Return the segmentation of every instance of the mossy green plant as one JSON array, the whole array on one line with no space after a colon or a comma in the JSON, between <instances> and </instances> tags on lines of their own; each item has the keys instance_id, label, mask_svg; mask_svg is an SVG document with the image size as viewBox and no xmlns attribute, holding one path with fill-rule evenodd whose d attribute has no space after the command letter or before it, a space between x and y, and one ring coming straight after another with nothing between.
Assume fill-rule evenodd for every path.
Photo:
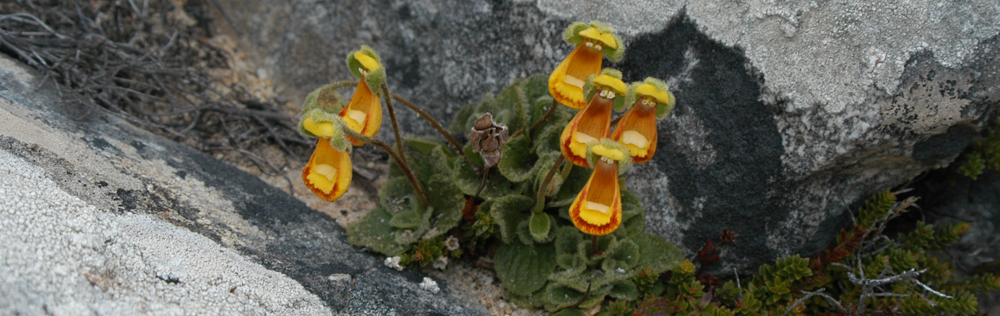
<instances>
[{"instance_id":1,"label":"mossy green plant","mask_svg":"<svg viewBox=\"0 0 1000 316\"><path fill-rule=\"evenodd\" d=\"M694 263L686 260L670 271L670 277L664 284L667 290L663 296L643 300L627 311L639 315L681 314L686 315L974 315L978 313L977 293L1000 289L1000 277L987 273L961 278L956 276L951 266L931 254L957 241L970 228L967 223L933 226L918 222L917 228L893 240L882 234L886 222L895 218L916 201L913 197L899 201L894 193L882 191L866 202L860 210L853 226L842 231L835 244L819 255L810 259L796 255L779 259L773 264L760 266L756 274L740 283L737 278L714 288L696 279ZM607 315L623 314L622 306L605 309Z\"/></svg>"},{"instance_id":2,"label":"mossy green plant","mask_svg":"<svg viewBox=\"0 0 1000 316\"><path fill-rule=\"evenodd\" d=\"M991 170L1000 172L1000 117L998 117L990 129L986 137L973 143L966 151L964 155L965 163L959 170L963 174L975 180L986 170Z\"/></svg>"}]
</instances>

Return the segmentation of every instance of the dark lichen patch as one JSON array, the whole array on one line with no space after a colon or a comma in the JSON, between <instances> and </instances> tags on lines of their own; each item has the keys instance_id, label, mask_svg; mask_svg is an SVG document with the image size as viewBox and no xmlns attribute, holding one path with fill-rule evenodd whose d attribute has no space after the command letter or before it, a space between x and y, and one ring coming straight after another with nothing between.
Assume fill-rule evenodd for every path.
<instances>
[{"instance_id":1,"label":"dark lichen patch","mask_svg":"<svg viewBox=\"0 0 1000 316\"><path fill-rule=\"evenodd\" d=\"M98 137L86 137L82 139L89 144L94 148L106 151L115 152L119 152L119 149L108 142L104 138Z\"/></svg>"},{"instance_id":2,"label":"dark lichen patch","mask_svg":"<svg viewBox=\"0 0 1000 316\"><path fill-rule=\"evenodd\" d=\"M960 152L979 136L979 132L971 126L962 124L954 126L948 129L945 133L933 136L914 145L912 157L925 165L935 165L946 159L952 158Z\"/></svg>"},{"instance_id":3,"label":"dark lichen patch","mask_svg":"<svg viewBox=\"0 0 1000 316\"><path fill-rule=\"evenodd\" d=\"M667 129L666 123L659 126L658 150L653 162L672 182L669 191L681 203L684 211L677 214L679 221L693 223L683 233L685 246L700 245L708 239L718 239L722 227L753 238L741 238L739 245L729 257L752 262L767 262L777 255L765 244L770 228L777 227L789 212L775 196L783 181L781 159L784 149L774 118L777 110L761 101L760 93L763 78L747 70L748 60L739 49L722 45L698 31L698 26L683 13L660 32L638 36L629 43L629 51L622 62L614 66L627 75L626 81L641 80L648 76L669 80L674 77L677 100L676 116L692 116L702 121L706 131L703 135L696 135L715 150L717 156L711 166L703 169L681 150L688 144L675 143L669 135L677 131Z\"/></svg>"},{"instance_id":4,"label":"dark lichen patch","mask_svg":"<svg viewBox=\"0 0 1000 316\"><path fill-rule=\"evenodd\" d=\"M135 190L128 190L120 188L112 195L112 199L113 199L119 202L119 207L117 211L120 213L129 212L133 212L137 209L138 203L139 198L135 192Z\"/></svg>"}]
</instances>

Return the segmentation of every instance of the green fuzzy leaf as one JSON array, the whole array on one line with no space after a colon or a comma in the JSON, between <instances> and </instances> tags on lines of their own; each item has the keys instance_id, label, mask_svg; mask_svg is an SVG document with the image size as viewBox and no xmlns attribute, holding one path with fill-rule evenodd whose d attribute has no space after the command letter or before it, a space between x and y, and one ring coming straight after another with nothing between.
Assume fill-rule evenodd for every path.
<instances>
[{"instance_id":1,"label":"green fuzzy leaf","mask_svg":"<svg viewBox=\"0 0 1000 316\"><path fill-rule=\"evenodd\" d=\"M389 214L395 214L410 209L411 204L408 200L413 200L413 189L410 183L405 177L390 178L382 187L379 192L379 203Z\"/></svg>"},{"instance_id":2,"label":"green fuzzy leaf","mask_svg":"<svg viewBox=\"0 0 1000 316\"><path fill-rule=\"evenodd\" d=\"M414 202L414 208L420 216L419 224L417 228L413 229L397 230L394 233L395 242L399 244L408 245L417 242L430 228L430 220L434 213L433 207L428 207L425 209Z\"/></svg>"},{"instance_id":3,"label":"green fuzzy leaf","mask_svg":"<svg viewBox=\"0 0 1000 316\"><path fill-rule=\"evenodd\" d=\"M568 167L572 168L569 177L563 181L563 184L559 191L555 196L552 202L547 205L550 207L561 207L571 205L573 201L586 184L592 172L592 169L574 166L571 164L566 164L563 168Z\"/></svg>"},{"instance_id":4,"label":"green fuzzy leaf","mask_svg":"<svg viewBox=\"0 0 1000 316\"><path fill-rule=\"evenodd\" d=\"M615 251L608 259L613 259L616 263L616 265L602 265L602 269L607 272L611 272L618 268L628 271L636 265L642 255L637 245L632 240L622 240ZM609 261L607 258L605 261Z\"/></svg>"},{"instance_id":5,"label":"green fuzzy leaf","mask_svg":"<svg viewBox=\"0 0 1000 316\"><path fill-rule=\"evenodd\" d=\"M542 155L554 153L558 153L561 154L560 141L561 134L564 128L563 126L549 125L551 126L546 126L539 132L534 144L532 151L538 155Z\"/></svg>"},{"instance_id":6,"label":"green fuzzy leaf","mask_svg":"<svg viewBox=\"0 0 1000 316\"><path fill-rule=\"evenodd\" d=\"M515 83L508 87L494 100L495 104L493 105L497 112L494 118L499 123L506 125L511 134L523 128L527 119L525 108L529 105L524 97L523 93L517 92L522 89L518 81Z\"/></svg>"},{"instance_id":7,"label":"green fuzzy leaf","mask_svg":"<svg viewBox=\"0 0 1000 316\"><path fill-rule=\"evenodd\" d=\"M448 232L450 230L458 225L462 217L462 210L465 206L465 198L461 191L450 180L449 175L439 174L432 176L427 184L428 196L435 213L433 217L434 221L428 233L424 238L432 238Z\"/></svg>"},{"instance_id":8,"label":"green fuzzy leaf","mask_svg":"<svg viewBox=\"0 0 1000 316\"><path fill-rule=\"evenodd\" d=\"M302 113L307 113L315 109L323 111L327 113L338 113L346 104L343 98L336 90L336 84L329 84L315 90L308 94L302 106Z\"/></svg>"},{"instance_id":9,"label":"green fuzzy leaf","mask_svg":"<svg viewBox=\"0 0 1000 316\"><path fill-rule=\"evenodd\" d=\"M405 144L417 152L425 155L430 153L435 148L447 145L442 141L438 139L431 137L403 137Z\"/></svg>"},{"instance_id":10,"label":"green fuzzy leaf","mask_svg":"<svg viewBox=\"0 0 1000 316\"><path fill-rule=\"evenodd\" d=\"M541 99L545 99L551 102L551 98L549 94L548 85L549 74L535 74L531 76L518 81L515 84L519 85L524 99L527 103L525 105L526 110L536 103ZM528 117L532 119L527 122L534 122L538 117Z\"/></svg>"},{"instance_id":11,"label":"green fuzzy leaf","mask_svg":"<svg viewBox=\"0 0 1000 316\"><path fill-rule=\"evenodd\" d=\"M608 257L615 252L619 243L616 236L612 235L597 236L597 249L599 253L595 255L593 246L592 245L592 240L588 238L583 240L578 243L578 252L582 259L590 265L594 265L600 263L603 259Z\"/></svg>"},{"instance_id":12,"label":"green fuzzy leaf","mask_svg":"<svg viewBox=\"0 0 1000 316\"><path fill-rule=\"evenodd\" d=\"M453 165L455 158L448 153L443 146L437 146L430 149L428 154L421 154L417 152L411 152L413 155L407 155L407 159L413 171L418 179L426 185L434 175L438 175L451 176L454 168Z\"/></svg>"},{"instance_id":13,"label":"green fuzzy leaf","mask_svg":"<svg viewBox=\"0 0 1000 316\"><path fill-rule=\"evenodd\" d=\"M556 265L555 258L555 252L551 244L537 244L531 247L516 241L501 246L494 257L495 269L498 277L509 292L518 295L528 295L544 287L547 280L547 276L551 274Z\"/></svg>"},{"instance_id":14,"label":"green fuzzy leaf","mask_svg":"<svg viewBox=\"0 0 1000 316\"><path fill-rule=\"evenodd\" d=\"M453 178L454 182L463 193L470 196L475 195L482 182L482 178L467 163L462 160L456 160L453 166ZM501 175L494 172L492 172L485 188L481 191L479 196L487 199L496 198L518 192L522 188L517 184L511 182ZM481 160L478 154L471 154L471 145L466 145L466 153L470 159L479 161L481 166Z\"/></svg>"},{"instance_id":15,"label":"green fuzzy leaf","mask_svg":"<svg viewBox=\"0 0 1000 316\"><path fill-rule=\"evenodd\" d=\"M644 217L644 213L642 208L640 199L635 194L628 190L621 188L621 198L623 211L622 214L622 224L617 231L622 231L628 238L632 238L643 232L645 227Z\"/></svg>"},{"instance_id":16,"label":"green fuzzy leaf","mask_svg":"<svg viewBox=\"0 0 1000 316\"><path fill-rule=\"evenodd\" d=\"M592 270L586 273L582 273L575 271L564 270L549 275L549 280L556 284L568 286L573 289L583 292L589 287L591 287L592 292L597 289L604 288L610 290L610 285L616 282L627 280L638 275L634 272L622 273L613 272L609 273L603 273Z\"/></svg>"},{"instance_id":17,"label":"green fuzzy leaf","mask_svg":"<svg viewBox=\"0 0 1000 316\"><path fill-rule=\"evenodd\" d=\"M535 176L534 183L531 187L537 192L544 181L548 173L551 169L558 158L561 157L561 153L551 153L544 156L540 157L536 163L535 170ZM558 171L560 170L556 170L551 179L546 192L545 196L554 195L561 187L563 180Z\"/></svg>"},{"instance_id":18,"label":"green fuzzy leaf","mask_svg":"<svg viewBox=\"0 0 1000 316\"><path fill-rule=\"evenodd\" d=\"M586 263L577 254L573 253L571 254L557 254L557 263L559 267L571 272L572 273L578 273L583 272L586 268Z\"/></svg>"},{"instance_id":19,"label":"green fuzzy leaf","mask_svg":"<svg viewBox=\"0 0 1000 316\"><path fill-rule=\"evenodd\" d=\"M529 221L529 227L531 235L536 241L541 242L548 239L551 228L551 221L548 214L542 213L532 213L531 217Z\"/></svg>"},{"instance_id":20,"label":"green fuzzy leaf","mask_svg":"<svg viewBox=\"0 0 1000 316\"><path fill-rule=\"evenodd\" d=\"M423 215L417 212L418 211L408 210L409 211L404 211L394 214L390 220L389 225L396 228L407 229L414 229L420 226Z\"/></svg>"},{"instance_id":21,"label":"green fuzzy leaf","mask_svg":"<svg viewBox=\"0 0 1000 316\"><path fill-rule=\"evenodd\" d=\"M574 227L568 226L564 226L559 228L556 233L555 248L558 255L577 255L578 245L583 239L583 235L579 230ZM571 267L563 267L568 269Z\"/></svg>"},{"instance_id":22,"label":"green fuzzy leaf","mask_svg":"<svg viewBox=\"0 0 1000 316\"><path fill-rule=\"evenodd\" d=\"M502 175L513 182L520 182L524 181L530 177L537 166L536 162L538 158L530 150L530 140L526 135L522 134L509 140L501 149L503 156L497 167Z\"/></svg>"},{"instance_id":23,"label":"green fuzzy leaf","mask_svg":"<svg viewBox=\"0 0 1000 316\"><path fill-rule=\"evenodd\" d=\"M528 211L534 204L534 199L521 195L508 195L493 200L490 209L491 216L500 228L501 238L504 243L512 243L517 237L517 232L518 224L524 220L527 216Z\"/></svg>"},{"instance_id":24,"label":"green fuzzy leaf","mask_svg":"<svg viewBox=\"0 0 1000 316\"><path fill-rule=\"evenodd\" d=\"M638 268L644 268L649 267L657 274L662 273L675 267L680 263L683 258L681 251L677 247L658 236L644 232L631 239L637 246L641 254L638 261L634 266Z\"/></svg>"},{"instance_id":25,"label":"green fuzzy leaf","mask_svg":"<svg viewBox=\"0 0 1000 316\"><path fill-rule=\"evenodd\" d=\"M622 188L620 192L621 201L622 205L622 218L623 222L628 220L634 216L640 216L644 213L641 205L641 201L637 195L630 191Z\"/></svg>"},{"instance_id":26,"label":"green fuzzy leaf","mask_svg":"<svg viewBox=\"0 0 1000 316\"><path fill-rule=\"evenodd\" d=\"M353 51L347 55L346 59L346 63L349 69L354 76L358 78L362 78L363 76L360 70L365 67L358 61L354 55L355 53L360 52L367 55L371 57L379 64L379 68L382 68L381 64L382 62L380 56L370 47L366 45L362 45L358 51Z\"/></svg>"},{"instance_id":27,"label":"green fuzzy leaf","mask_svg":"<svg viewBox=\"0 0 1000 316\"><path fill-rule=\"evenodd\" d=\"M587 24L580 22L575 22L568 27L564 32L563 37L566 42L572 44L578 44L583 41L583 37L578 34L591 26Z\"/></svg>"},{"instance_id":28,"label":"green fuzzy leaf","mask_svg":"<svg viewBox=\"0 0 1000 316\"><path fill-rule=\"evenodd\" d=\"M392 234L398 230L388 225L393 216L381 208L375 208L369 212L360 220L348 228L348 242L353 245L361 247L368 247L377 252L390 256L400 255L409 249L409 245L402 245L395 242Z\"/></svg>"},{"instance_id":29,"label":"green fuzzy leaf","mask_svg":"<svg viewBox=\"0 0 1000 316\"><path fill-rule=\"evenodd\" d=\"M507 297L510 301L519 307L526 308L535 308L542 307L545 303L544 288L537 291L527 295L519 295L512 293L508 292Z\"/></svg>"},{"instance_id":30,"label":"green fuzzy leaf","mask_svg":"<svg viewBox=\"0 0 1000 316\"><path fill-rule=\"evenodd\" d=\"M550 314L550 316L587 316L587 314L579 309L570 308L568 309L564 309L555 313Z\"/></svg>"},{"instance_id":31,"label":"green fuzzy leaf","mask_svg":"<svg viewBox=\"0 0 1000 316\"><path fill-rule=\"evenodd\" d=\"M550 311L554 311L574 305L580 301L579 308L589 308L603 301L605 297L610 290L610 287L592 289L587 297L584 298L585 291L579 291L569 287L555 284L551 284L545 288L545 294L547 301L545 308Z\"/></svg>"},{"instance_id":32,"label":"green fuzzy leaf","mask_svg":"<svg viewBox=\"0 0 1000 316\"><path fill-rule=\"evenodd\" d=\"M472 115L475 111L475 107L473 104L469 104L460 108L455 115L448 129L450 133L455 134L467 134L471 131L471 126L467 126L467 122L472 119Z\"/></svg>"},{"instance_id":33,"label":"green fuzzy leaf","mask_svg":"<svg viewBox=\"0 0 1000 316\"><path fill-rule=\"evenodd\" d=\"M633 301L638 298L638 291L635 283L629 280L625 280L614 283L608 295L612 297L620 300Z\"/></svg>"},{"instance_id":34,"label":"green fuzzy leaf","mask_svg":"<svg viewBox=\"0 0 1000 316\"><path fill-rule=\"evenodd\" d=\"M645 225L644 220L644 214L640 213L630 217L626 220L623 223L616 231L616 232L620 231L624 234L626 238L633 238L644 232Z\"/></svg>"},{"instance_id":35,"label":"green fuzzy leaf","mask_svg":"<svg viewBox=\"0 0 1000 316\"><path fill-rule=\"evenodd\" d=\"M365 83L373 94L383 97L381 87L385 80L385 76L386 76L384 67L378 67L370 72L364 76Z\"/></svg>"},{"instance_id":36,"label":"green fuzzy leaf","mask_svg":"<svg viewBox=\"0 0 1000 316\"><path fill-rule=\"evenodd\" d=\"M529 225L529 220L523 220L517 223L516 234L518 240L522 243L528 245L532 245L536 243L535 239L531 235Z\"/></svg>"}]
</instances>

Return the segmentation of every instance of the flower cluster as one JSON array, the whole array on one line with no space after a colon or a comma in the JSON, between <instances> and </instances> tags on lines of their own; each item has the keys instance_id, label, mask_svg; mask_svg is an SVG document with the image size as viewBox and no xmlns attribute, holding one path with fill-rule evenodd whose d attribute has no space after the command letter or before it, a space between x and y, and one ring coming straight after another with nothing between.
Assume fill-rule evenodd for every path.
<instances>
[{"instance_id":1,"label":"flower cluster","mask_svg":"<svg viewBox=\"0 0 1000 316\"><path fill-rule=\"evenodd\" d=\"M645 163L651 159L656 150L657 134L656 120L665 118L675 104L675 99L664 81L652 78L626 85L622 80L622 72L607 67L601 71L602 55L614 60L620 59L624 49L611 28L597 23L586 24L578 23L570 26L565 33L566 42L578 45L551 74L549 80L549 90L554 99L565 106L580 110L565 127L560 138L561 151L566 159L575 165L594 169L593 174L570 208L570 216L575 226L584 232L593 235L605 235L614 231L621 223L621 206L618 175L624 172L630 162ZM619 111L628 110L620 119L612 133L612 110Z\"/></svg>"},{"instance_id":2,"label":"flower cluster","mask_svg":"<svg viewBox=\"0 0 1000 316\"><path fill-rule=\"evenodd\" d=\"M345 134L345 127L358 134L371 138L378 132L382 119L382 109L378 89L384 81L384 69L381 65L379 56L369 47L364 46L359 50L347 55L347 64L352 73L360 79L351 100L345 106L336 91L339 85L333 84L319 88L308 95L305 102L299 125L302 134L317 138L317 146L303 170L302 177L307 186L318 196L328 201L334 201L340 198L347 190L352 179L353 172L349 153L352 145L359 146L364 143Z\"/></svg>"}]
</instances>

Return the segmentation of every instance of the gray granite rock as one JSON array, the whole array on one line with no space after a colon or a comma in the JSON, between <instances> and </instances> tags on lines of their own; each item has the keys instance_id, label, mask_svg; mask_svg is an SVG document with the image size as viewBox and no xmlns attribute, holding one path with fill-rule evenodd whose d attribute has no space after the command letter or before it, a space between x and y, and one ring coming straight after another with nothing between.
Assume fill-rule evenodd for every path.
<instances>
[{"instance_id":1,"label":"gray granite rock","mask_svg":"<svg viewBox=\"0 0 1000 316\"><path fill-rule=\"evenodd\" d=\"M39 77L18 63L0 55L0 241L0 314L104 314L127 315L151 314L408 315L487 315L486 309L477 302L467 301L439 280L442 291L434 294L418 287L424 275L414 272L399 272L385 267L377 256L347 244L345 231L328 217L305 206L302 202L246 173L195 150L140 129L119 118L102 113L66 107L50 86L37 84Z\"/></svg>"},{"instance_id":2,"label":"gray granite rock","mask_svg":"<svg viewBox=\"0 0 1000 316\"><path fill-rule=\"evenodd\" d=\"M977 134L1000 101L1000 9L993 0L950 2L880 0L872 1L597 1L563 0L515 1L318 1L218 0L246 44L245 49L259 61L261 72L276 82L282 95L297 102L309 91L332 80L352 79L343 64L343 56L363 44L371 45L384 58L390 85L395 92L426 107L432 114L445 120L460 107L531 73L549 73L572 48L561 40L561 31L573 21L599 20L619 29L627 47L623 61L608 65L621 69L629 81L651 76L668 80L679 101L673 115L660 125L659 149L653 163L635 168L627 174L627 185L642 197L647 214L648 228L692 253L708 239L717 239L724 228L741 234L737 247L723 248L723 266L745 268L793 253L811 255L833 240L836 231L847 223L849 207L876 192L899 185L921 173L948 164ZM411 133L433 134L429 126L413 123L403 127ZM401 111L406 122L416 119L409 111Z\"/></svg>"}]
</instances>

